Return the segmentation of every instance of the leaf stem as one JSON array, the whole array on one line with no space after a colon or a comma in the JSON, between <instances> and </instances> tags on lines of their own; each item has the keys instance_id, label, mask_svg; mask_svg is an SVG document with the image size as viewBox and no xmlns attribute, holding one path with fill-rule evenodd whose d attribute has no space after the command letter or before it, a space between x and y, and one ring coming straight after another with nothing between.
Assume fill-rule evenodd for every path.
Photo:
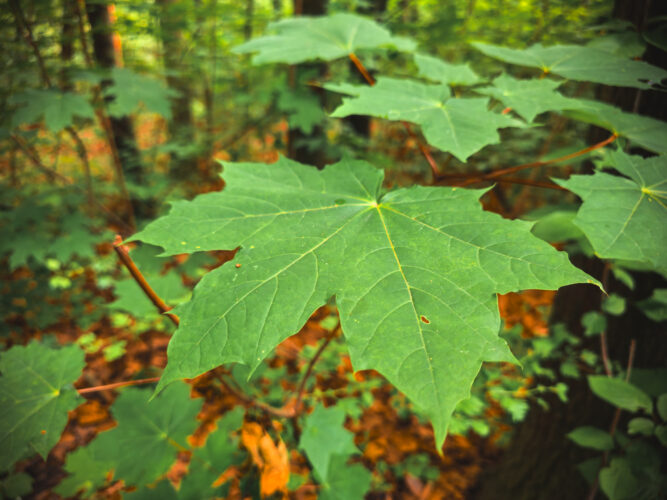
<instances>
[{"instance_id":1,"label":"leaf stem","mask_svg":"<svg viewBox=\"0 0 667 500\"><path fill-rule=\"evenodd\" d=\"M429 164L435 177L437 177L440 173L438 166L429 151L427 147L423 144L412 130L408 122L401 120L402 123L411 139L415 140L421 152L424 156ZM347 55L349 58L370 86L374 86L376 82L365 67L354 53L351 53Z\"/></svg>"},{"instance_id":2,"label":"leaf stem","mask_svg":"<svg viewBox=\"0 0 667 500\"><path fill-rule=\"evenodd\" d=\"M175 314L167 312L173 309L165 303L154 290L146 280L130 256L126 248L122 243L122 236L116 235L114 242L114 248L120 260L143 291L160 312L167 315L175 326L179 326L180 320Z\"/></svg>"},{"instance_id":3,"label":"leaf stem","mask_svg":"<svg viewBox=\"0 0 667 500\"><path fill-rule=\"evenodd\" d=\"M97 386L80 389L76 390L80 394L84 394L96 392L113 389L126 386L145 384L154 383L159 381L161 377L152 377L154 378L149 378L126 381Z\"/></svg>"},{"instance_id":4,"label":"leaf stem","mask_svg":"<svg viewBox=\"0 0 667 500\"><path fill-rule=\"evenodd\" d=\"M566 161L588 153L601 148L615 141L619 137L613 133L611 136L604 140L595 144L582 149L576 152L554 159L532 162L502 169L482 175L476 174L461 185L464 186L481 181L494 179L529 168L533 168Z\"/></svg>"},{"instance_id":5,"label":"leaf stem","mask_svg":"<svg viewBox=\"0 0 667 500\"><path fill-rule=\"evenodd\" d=\"M226 391L227 391L249 406L253 406L262 410L274 416L286 418L294 418L296 415L295 407L287 404L279 408L277 408L247 396L233 387L226 381L222 375L216 373L215 376Z\"/></svg>"},{"instance_id":6,"label":"leaf stem","mask_svg":"<svg viewBox=\"0 0 667 500\"><path fill-rule=\"evenodd\" d=\"M324 341L320 346L311 360L308 365L305 373L298 387L296 401L294 405L295 412L298 414L300 412L307 381L312 373L314 366L317 362L326 348L331 342L335 336L335 334L340 325L339 325L328 334Z\"/></svg>"}]
</instances>

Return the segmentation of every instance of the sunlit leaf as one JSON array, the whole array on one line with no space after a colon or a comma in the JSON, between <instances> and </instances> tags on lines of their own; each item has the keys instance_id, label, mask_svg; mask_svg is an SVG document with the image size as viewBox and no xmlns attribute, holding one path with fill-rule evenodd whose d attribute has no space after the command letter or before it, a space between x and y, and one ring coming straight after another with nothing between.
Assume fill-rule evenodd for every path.
<instances>
[{"instance_id":1,"label":"sunlit leaf","mask_svg":"<svg viewBox=\"0 0 667 500\"><path fill-rule=\"evenodd\" d=\"M278 62L294 64L317 59L328 61L344 57L359 50L389 46L402 51L412 51L415 47L415 43L408 39L391 35L390 32L373 21L357 15L341 13L326 17L298 17L287 19L271 24L268 28L276 34L259 37L234 48L233 52L241 54L246 53L256 53L251 61L255 64Z\"/></svg>"},{"instance_id":2,"label":"sunlit leaf","mask_svg":"<svg viewBox=\"0 0 667 500\"><path fill-rule=\"evenodd\" d=\"M537 44L525 49L515 49L478 42L473 42L473 46L485 54L509 63L537 68L546 73L552 73L571 80L586 81L610 85L640 88L649 88L667 77L667 71L641 61L637 61L616 55L608 51L587 46L573 45L555 45L547 47Z\"/></svg>"},{"instance_id":3,"label":"sunlit leaf","mask_svg":"<svg viewBox=\"0 0 667 500\"><path fill-rule=\"evenodd\" d=\"M468 64L455 64L446 62L441 59L431 56L423 54L415 54L414 60L417 65L420 76L429 80L450 85L473 85L483 80L472 70Z\"/></svg>"},{"instance_id":4,"label":"sunlit leaf","mask_svg":"<svg viewBox=\"0 0 667 500\"><path fill-rule=\"evenodd\" d=\"M449 86L424 84L416 81L387 78L379 78L375 86L363 86L327 84L326 89L354 96L343 99L343 103L330 116L343 117L356 114L373 116L393 120L403 120L420 125L425 138L432 145L455 156L462 161L489 144L495 144L501 141L497 130L504 127L521 126L521 123L506 116L488 110L488 98L453 98Z\"/></svg>"}]
</instances>

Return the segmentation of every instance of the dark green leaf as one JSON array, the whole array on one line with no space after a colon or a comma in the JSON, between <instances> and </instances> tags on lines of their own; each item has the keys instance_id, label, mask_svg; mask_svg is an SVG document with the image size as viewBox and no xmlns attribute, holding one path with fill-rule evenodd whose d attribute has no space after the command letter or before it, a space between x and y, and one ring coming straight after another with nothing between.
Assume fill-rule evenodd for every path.
<instances>
[{"instance_id":1,"label":"dark green leaf","mask_svg":"<svg viewBox=\"0 0 667 500\"><path fill-rule=\"evenodd\" d=\"M567 434L568 438L580 446L603 451L611 450L614 446L612 436L607 432L595 427L583 426L584 427L579 427Z\"/></svg>"},{"instance_id":2,"label":"dark green leaf","mask_svg":"<svg viewBox=\"0 0 667 500\"><path fill-rule=\"evenodd\" d=\"M344 411L336 407L325 408L319 404L312 413L305 420L304 429L299 442L299 447L304 450L320 482L325 482L329 479L328 474L331 469L330 464L333 455L339 455L346 457L359 452L353 441L353 434L343 427L346 415Z\"/></svg>"},{"instance_id":3,"label":"dark green leaf","mask_svg":"<svg viewBox=\"0 0 667 500\"><path fill-rule=\"evenodd\" d=\"M19 106L12 116L12 126L16 127L25 124L37 123L43 116L46 126L52 133L56 133L73 124L75 117L86 118L94 118L94 110L87 100L81 95L53 90L44 90L28 89L11 96L10 102Z\"/></svg>"},{"instance_id":4,"label":"dark green leaf","mask_svg":"<svg viewBox=\"0 0 667 500\"><path fill-rule=\"evenodd\" d=\"M84 366L84 353L78 346L73 345L56 350L34 342L26 346L15 346L2 353L0 360L0 447L0 471L7 470L14 462L37 452L44 458L58 441L67 421L67 412L75 408L80 402L79 396L71 384L78 379Z\"/></svg>"},{"instance_id":5,"label":"dark green leaf","mask_svg":"<svg viewBox=\"0 0 667 500\"><path fill-rule=\"evenodd\" d=\"M636 493L640 485L637 479L632 472L629 462L623 458L613 458L609 467L606 467L601 470L599 475L600 487L610 500L626 500L633 497Z\"/></svg>"},{"instance_id":6,"label":"dark green leaf","mask_svg":"<svg viewBox=\"0 0 667 500\"><path fill-rule=\"evenodd\" d=\"M145 485L154 481L167 471L174 462L179 448L186 448L186 437L192 433L198 425L195 418L201 407L201 401L189 399L190 387L181 382L170 387L154 400L149 402L152 391L132 388L123 390L112 406L112 413L118 424L114 429L101 433L91 444L91 453L102 461L112 464L115 479L123 479L127 485Z\"/></svg>"},{"instance_id":7,"label":"dark green leaf","mask_svg":"<svg viewBox=\"0 0 667 500\"><path fill-rule=\"evenodd\" d=\"M651 420L647 418L635 418L629 421L628 426L628 433L631 435L638 434L646 436L649 436L653 434L654 424Z\"/></svg>"},{"instance_id":8,"label":"dark green leaf","mask_svg":"<svg viewBox=\"0 0 667 500\"><path fill-rule=\"evenodd\" d=\"M633 412L641 409L649 413L652 411L652 402L649 396L632 384L621 379L607 377L603 375L588 376L589 384L593 392L599 397L617 407Z\"/></svg>"}]
</instances>

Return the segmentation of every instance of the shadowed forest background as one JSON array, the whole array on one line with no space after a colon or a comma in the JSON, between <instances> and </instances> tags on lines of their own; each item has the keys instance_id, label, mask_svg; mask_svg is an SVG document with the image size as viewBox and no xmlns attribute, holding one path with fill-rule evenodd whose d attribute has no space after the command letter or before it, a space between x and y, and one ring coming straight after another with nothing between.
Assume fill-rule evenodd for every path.
<instances>
[{"instance_id":1,"label":"shadowed forest background","mask_svg":"<svg viewBox=\"0 0 667 500\"><path fill-rule=\"evenodd\" d=\"M3 0L0 4L0 276L0 455L0 495L4 498L96 498L495 499L658 499L667 494L664 448L667 444L666 286L664 271L619 260L603 260L573 222L580 200L552 179L596 172L614 146L644 158L667 151L667 96L658 82L626 87L569 79L559 89L567 98L597 99L633 115L655 118L650 145L599 121L565 113L536 111L526 124L500 129L499 138L465 160L429 145L420 127L366 115L330 116L343 101L334 84L367 85L382 77L431 79L414 54L438 58L460 71L448 90L455 99L503 74L542 82L549 72L491 57L470 44L480 42L518 49L556 44L585 46L667 70L667 6L657 0L191 0L120 1L90 0ZM507 218L534 221L533 234L568 253L573 264L601 282L608 294L585 284L499 295L501 334L522 366L507 362L485 363L472 388L472 396L457 405L444 446L438 451L429 417L374 369L354 372L334 301L316 310L299 333L284 340L251 376L247 366L233 362L173 386L152 402L147 401L167 362L167 346L194 288L204 275L234 258L237 248L166 256L158 246L123 241L170 211L170 203L225 189L223 162L276 163L282 156L320 169L346 158L360 159L385 170L385 189L418 185L484 188L483 208ZM273 32L272 23L308 16L329 16L342 13L358 14L415 43L416 49L375 48L336 60L262 64L236 47ZM16 394L32 383L28 371L49 374L54 394L73 398L32 418ZM520 109L488 90L496 116L525 118ZM644 232L664 245L664 219ZM594 388L591 377L609 378L624 386ZM60 412L64 427L51 436L51 428Z\"/></svg>"}]
</instances>

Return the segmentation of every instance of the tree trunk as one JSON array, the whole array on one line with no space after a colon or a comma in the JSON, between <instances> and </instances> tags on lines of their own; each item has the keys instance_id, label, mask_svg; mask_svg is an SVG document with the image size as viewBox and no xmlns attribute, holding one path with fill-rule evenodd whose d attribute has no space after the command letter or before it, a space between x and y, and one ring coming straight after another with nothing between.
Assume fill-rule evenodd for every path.
<instances>
[{"instance_id":1,"label":"tree trunk","mask_svg":"<svg viewBox=\"0 0 667 500\"><path fill-rule=\"evenodd\" d=\"M576 427L584 425L607 428L612 421L614 410L591 393L585 378L572 382L569 378L568 402L552 401L548 413L538 407L532 407L526 419L516 428L514 436L499 463L489 469L481 479L479 488L474 497L478 500L533 500L560 500L564 498L586 498L591 488L576 469L576 464L601 454L577 446L564 436ZM613 318L606 332L610 358L625 365L631 341L636 340L635 367L648 368L663 367L667 354L667 347L664 341L664 326L651 321L631 304L623 316ZM572 332L581 336L581 318L586 311L599 309L601 294L592 286L574 285L563 288L557 293L552 314L553 321L564 322ZM663 120L667 119L667 100L664 93L623 88L601 88L600 97L624 109L656 117ZM666 4L647 0L616 0L615 11L616 16L633 22L640 29L646 19L665 14ZM618 291L632 304L649 297L655 288L665 286L665 280L656 274L640 273L634 275L636 286L631 292L622 284L612 279L607 287L610 292ZM664 52L649 46L645 56L646 61L667 68ZM579 259L578 265L594 276L600 277L602 264L598 261ZM599 353L599 338L584 339L585 346ZM601 499L605 496L598 491L596 498ZM646 15L650 7L653 13Z\"/></svg>"},{"instance_id":2,"label":"tree trunk","mask_svg":"<svg viewBox=\"0 0 667 500\"><path fill-rule=\"evenodd\" d=\"M299 129L290 129L288 133L288 157L300 162L322 168L326 162L324 147L326 139L322 125L316 125L310 134L305 134ZM313 73L320 77L325 75L327 68L326 63L307 63L297 66L290 67L292 85L299 86L299 92L310 92L317 96L321 103L324 104L324 93L322 89L315 89L299 85L300 80L299 75L304 73ZM294 15L317 16L326 15L327 0L294 0Z\"/></svg>"},{"instance_id":3,"label":"tree trunk","mask_svg":"<svg viewBox=\"0 0 667 500\"><path fill-rule=\"evenodd\" d=\"M116 60L113 43L112 32L107 3L100 1L86 2L86 12L91 28L91 33L93 45L93 54L96 64L103 68L112 68L116 66ZM137 145L131 117L125 116L119 118L110 116L109 120L125 178L136 184L144 183L144 178L140 152ZM101 82L102 88L111 84L109 80Z\"/></svg>"},{"instance_id":4,"label":"tree trunk","mask_svg":"<svg viewBox=\"0 0 667 500\"><path fill-rule=\"evenodd\" d=\"M185 24L185 11L189 9L189 5L179 0L158 0L157 4L160 8L160 32L163 51L163 60L167 75L166 80L169 88L173 90L175 94L171 99L171 118L168 123L169 136L171 141L184 147L189 147L195 144L195 130L191 108L192 94L191 83L188 77L189 72L183 39L183 28ZM170 176L175 180L194 180L197 176L197 157L193 152L173 153L170 160Z\"/></svg>"}]
</instances>

